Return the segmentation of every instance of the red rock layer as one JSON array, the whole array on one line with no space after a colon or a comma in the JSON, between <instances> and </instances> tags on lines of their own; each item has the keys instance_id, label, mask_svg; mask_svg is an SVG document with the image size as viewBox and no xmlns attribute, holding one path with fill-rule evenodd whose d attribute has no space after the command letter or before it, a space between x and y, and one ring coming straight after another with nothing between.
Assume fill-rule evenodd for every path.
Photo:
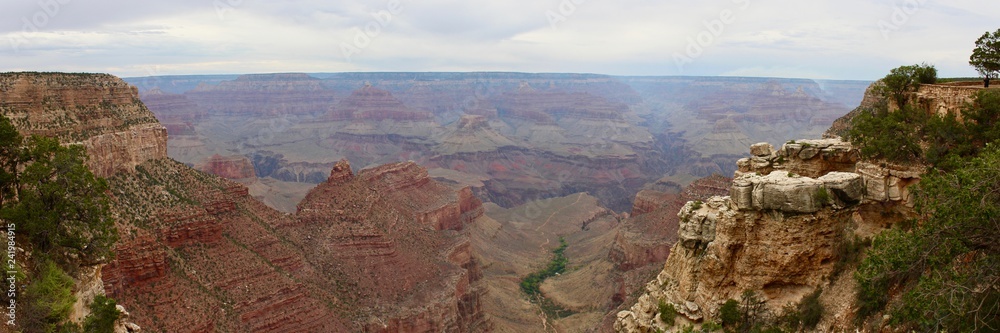
<instances>
[{"instance_id":1,"label":"red rock layer","mask_svg":"<svg viewBox=\"0 0 1000 333\"><path fill-rule=\"evenodd\" d=\"M327 276L335 276L350 292L345 295L356 310L353 315L363 330L381 332L446 331L482 330L487 325L479 303L481 292L477 282L481 277L478 266L472 256L467 237L448 231L461 229L465 222L482 211L481 203L466 189L458 193L428 178L426 170L411 162L385 165L361 171L356 177L346 177L350 165L340 162L341 170L332 172L330 178L309 193L299 206L295 222L278 227L294 242L300 243L310 261L322 268Z\"/></svg>"},{"instance_id":2,"label":"red rock layer","mask_svg":"<svg viewBox=\"0 0 1000 333\"><path fill-rule=\"evenodd\" d=\"M177 162L162 160L143 163L141 173L116 175L110 181L116 200L114 207L119 216L119 229L156 236L133 237L126 231L118 248L118 259L106 268L104 279L107 288L120 303L127 306L137 324L149 331L188 332L242 331L250 332L346 331L349 325L341 310L334 306L339 298L330 291L333 284L306 261L299 249L275 234L271 226L284 218L281 214L250 198L246 187L195 171Z\"/></svg>"},{"instance_id":3,"label":"red rock layer","mask_svg":"<svg viewBox=\"0 0 1000 333\"><path fill-rule=\"evenodd\" d=\"M327 116L328 120L337 121L369 120L376 121L389 119L397 121L410 121L429 120L433 118L432 113L414 110L409 108L395 98L387 91L370 86L366 86L352 92L350 96L341 101L336 107L331 108Z\"/></svg>"},{"instance_id":4,"label":"red rock layer","mask_svg":"<svg viewBox=\"0 0 1000 333\"><path fill-rule=\"evenodd\" d=\"M249 115L262 116L266 118L307 115L317 116L322 114L334 103L335 93L323 85L321 81L306 74L251 74L242 76L232 81L224 81L216 85L204 84L183 94L191 101L197 104L212 115L241 116Z\"/></svg>"},{"instance_id":5,"label":"red rock layer","mask_svg":"<svg viewBox=\"0 0 1000 333\"><path fill-rule=\"evenodd\" d=\"M134 170L135 166L147 161L166 157L166 130L140 100L136 89L117 77L101 74L3 73L0 77L0 111L7 116L23 135L39 135L56 137L65 143L78 142L85 146L89 156L88 165L97 176L107 177L117 172Z\"/></svg>"},{"instance_id":6,"label":"red rock layer","mask_svg":"<svg viewBox=\"0 0 1000 333\"><path fill-rule=\"evenodd\" d=\"M632 217L624 222L609 253L610 257L620 270L626 271L651 264L664 262L669 254L670 247L676 242L679 223L678 211L687 201L703 200L716 195L727 195L732 179L718 175L714 175L697 180L689 185L679 195L649 190L640 191L636 198Z\"/></svg>"},{"instance_id":7,"label":"red rock layer","mask_svg":"<svg viewBox=\"0 0 1000 333\"><path fill-rule=\"evenodd\" d=\"M196 167L200 170L209 173L214 174L227 179L247 179L256 178L256 174L252 162L246 156L240 155L222 156L215 154L209 158L203 163Z\"/></svg>"}]
</instances>

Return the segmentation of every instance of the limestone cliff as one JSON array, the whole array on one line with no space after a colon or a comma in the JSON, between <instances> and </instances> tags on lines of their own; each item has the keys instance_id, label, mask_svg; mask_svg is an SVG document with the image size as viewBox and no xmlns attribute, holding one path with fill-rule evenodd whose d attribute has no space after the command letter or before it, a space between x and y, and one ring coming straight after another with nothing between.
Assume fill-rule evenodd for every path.
<instances>
[{"instance_id":1,"label":"limestone cliff","mask_svg":"<svg viewBox=\"0 0 1000 333\"><path fill-rule=\"evenodd\" d=\"M857 235L868 236L895 220L886 216L909 214L912 201L908 188L919 181L920 168L858 162L857 153L848 142L829 140L797 140L786 144L776 151L766 142L751 146L751 157L739 160L739 169L727 196L715 196L703 201L688 201L677 214L681 221L677 235L678 241L673 247L662 271L646 285L646 291L630 309L618 313L615 328L618 332L647 332L667 328L657 317L658 302L662 300L674 305L683 318L679 323L697 323L717 317L719 307L728 299L737 299L744 290L760 290L771 311L779 313L782 306L797 302L820 286L827 290L850 282L836 271L838 256L837 248ZM820 330L843 329L851 316L849 304L828 304L832 309Z\"/></svg>"}]
</instances>

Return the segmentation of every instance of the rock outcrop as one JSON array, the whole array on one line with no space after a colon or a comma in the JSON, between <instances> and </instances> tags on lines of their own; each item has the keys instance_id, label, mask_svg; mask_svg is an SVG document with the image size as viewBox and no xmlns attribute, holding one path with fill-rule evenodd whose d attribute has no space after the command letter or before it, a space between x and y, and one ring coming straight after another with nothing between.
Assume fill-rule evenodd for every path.
<instances>
[{"instance_id":1,"label":"rock outcrop","mask_svg":"<svg viewBox=\"0 0 1000 333\"><path fill-rule=\"evenodd\" d=\"M98 74L4 73L0 75L0 112L7 116L23 135L38 135L56 137L64 143L75 143L85 145L89 158L87 165L97 176L108 177L120 171L132 171L138 165L148 161L166 157L167 131L141 102L136 88L115 76Z\"/></svg>"},{"instance_id":2,"label":"rock outcrop","mask_svg":"<svg viewBox=\"0 0 1000 333\"><path fill-rule=\"evenodd\" d=\"M217 154L209 158L201 164L195 167L199 170L225 178L235 180L244 180L257 178L252 162L245 156L239 155L221 156Z\"/></svg>"},{"instance_id":3,"label":"rock outcrop","mask_svg":"<svg viewBox=\"0 0 1000 333\"><path fill-rule=\"evenodd\" d=\"M353 315L362 330L382 332L413 331L461 331L480 330L488 327L480 302L482 291L478 283L482 276L468 239L453 233L483 214L481 203L467 190L456 192L428 178L426 170L411 162L391 164L361 171L355 176L350 176L350 165L341 161L333 171L329 179L310 192L300 206L293 222L278 227L289 239L302 245L306 255L326 276L341 277L339 284L348 283L350 292L344 294L355 307Z\"/></svg>"},{"instance_id":4,"label":"rock outcrop","mask_svg":"<svg viewBox=\"0 0 1000 333\"><path fill-rule=\"evenodd\" d=\"M717 317L719 307L728 299L736 299L745 290L760 290L770 310L777 312L786 304L798 302L807 294L820 287L828 287L834 277L838 255L835 249L845 242L853 240L854 234L880 229L892 220L883 217L910 212L909 186L918 183L922 168L858 163L857 152L847 143L834 140L797 140L776 151L766 142L751 146L751 157L740 160L737 175L729 190L729 195L687 202L676 215L681 219L676 242L659 276L646 285L646 291L629 310L618 312L614 330L621 332L646 332L668 328L656 317L660 300L674 305L686 323L697 323ZM833 329L851 313L839 307L824 329ZM883 218L871 219L871 214L879 214Z\"/></svg>"}]
</instances>

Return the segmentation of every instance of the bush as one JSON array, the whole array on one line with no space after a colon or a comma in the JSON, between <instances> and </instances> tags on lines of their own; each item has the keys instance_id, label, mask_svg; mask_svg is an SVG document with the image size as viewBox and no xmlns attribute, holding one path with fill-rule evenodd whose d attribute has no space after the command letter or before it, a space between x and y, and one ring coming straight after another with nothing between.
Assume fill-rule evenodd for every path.
<instances>
[{"instance_id":1,"label":"bush","mask_svg":"<svg viewBox=\"0 0 1000 333\"><path fill-rule=\"evenodd\" d=\"M658 301L659 319L668 326L673 326L677 315L677 312L674 306L662 299Z\"/></svg>"},{"instance_id":2,"label":"bush","mask_svg":"<svg viewBox=\"0 0 1000 333\"><path fill-rule=\"evenodd\" d=\"M62 146L56 139L37 136L32 136L20 149L18 156L0 156L0 164L13 163L19 171L11 186L17 189L18 197L15 202L5 203L0 209L0 218L13 221L19 221L18 226L30 242L33 254L46 256L67 269L75 267L79 259L89 264L107 260L112 254L111 248L117 239L117 232L109 210L108 187L104 180L95 176L85 165L87 157L84 147L80 145Z\"/></svg>"},{"instance_id":3,"label":"bush","mask_svg":"<svg viewBox=\"0 0 1000 333\"><path fill-rule=\"evenodd\" d=\"M18 317L25 332L56 332L68 316L76 300L72 293L73 281L69 276L52 261L45 261L41 266L36 278L28 285L24 299L28 301L27 308L23 315Z\"/></svg>"},{"instance_id":4,"label":"bush","mask_svg":"<svg viewBox=\"0 0 1000 333\"><path fill-rule=\"evenodd\" d=\"M119 318L121 314L117 309L116 301L103 295L98 295L90 305L91 313L85 318L83 327L85 332L92 333L114 333L114 324Z\"/></svg>"},{"instance_id":5,"label":"bush","mask_svg":"<svg viewBox=\"0 0 1000 333\"><path fill-rule=\"evenodd\" d=\"M916 65L902 66L892 69L888 75L881 79L881 85L877 86L878 92L883 96L890 99L895 102L897 106L901 108L908 103L908 94L918 88L920 84L932 84L936 82L937 78L937 70L931 65L925 63Z\"/></svg>"},{"instance_id":6,"label":"bush","mask_svg":"<svg viewBox=\"0 0 1000 333\"><path fill-rule=\"evenodd\" d=\"M852 126L847 132L846 136L849 141L860 147L860 152L863 157L869 159L884 159L895 162L919 161L923 155L918 131L926 122L927 116L925 112L908 104L903 106L900 110L889 112L886 104L882 103L872 108L865 110L852 119Z\"/></svg>"},{"instance_id":7,"label":"bush","mask_svg":"<svg viewBox=\"0 0 1000 333\"><path fill-rule=\"evenodd\" d=\"M1000 290L983 286L995 285L1000 277L1000 230L996 227L1000 222L1000 145L994 143L986 146L981 154L952 172L929 172L922 180L916 192L917 206L921 218L910 231L896 228L882 233L875 238L866 258L860 264L855 276L858 282L859 320L884 310L891 313L894 323L920 331L971 331L990 330L1000 327ZM889 290L899 290L902 296L896 302L890 303Z\"/></svg>"},{"instance_id":8,"label":"bush","mask_svg":"<svg viewBox=\"0 0 1000 333\"><path fill-rule=\"evenodd\" d=\"M739 303L735 300L729 298L723 305L720 309L720 316L719 318L723 326L730 327L734 326L738 324L740 320L739 307Z\"/></svg>"},{"instance_id":9,"label":"bush","mask_svg":"<svg viewBox=\"0 0 1000 333\"><path fill-rule=\"evenodd\" d=\"M819 322L823 314L824 310L823 305L819 302L819 298L822 293L822 288L818 288L817 290L803 299L798 306L798 312L800 313L801 323L804 328L809 329L814 329Z\"/></svg>"}]
</instances>

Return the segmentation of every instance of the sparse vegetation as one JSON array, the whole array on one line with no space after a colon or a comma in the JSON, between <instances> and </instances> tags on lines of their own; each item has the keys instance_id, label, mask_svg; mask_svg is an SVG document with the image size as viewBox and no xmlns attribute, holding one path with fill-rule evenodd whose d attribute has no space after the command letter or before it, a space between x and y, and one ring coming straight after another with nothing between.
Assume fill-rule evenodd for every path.
<instances>
[{"instance_id":1,"label":"sparse vegetation","mask_svg":"<svg viewBox=\"0 0 1000 333\"><path fill-rule=\"evenodd\" d=\"M560 246L553 250L554 256L546 268L541 271L530 274L521 281L520 286L522 291L526 293L533 302L537 302L541 306L543 311L550 317L559 318L570 315L574 312L565 309L544 297L540 290L541 283L548 278L565 272L568 260L564 253L569 244L561 237L559 238Z\"/></svg>"},{"instance_id":2,"label":"sparse vegetation","mask_svg":"<svg viewBox=\"0 0 1000 333\"><path fill-rule=\"evenodd\" d=\"M829 203L832 199L831 195L828 189L824 187L819 187L814 194L814 199L817 203L821 204L825 204Z\"/></svg>"},{"instance_id":3,"label":"sparse vegetation","mask_svg":"<svg viewBox=\"0 0 1000 333\"><path fill-rule=\"evenodd\" d=\"M676 316L678 314L674 306L663 299L660 299L658 303L659 319L665 324L669 327L674 325Z\"/></svg>"},{"instance_id":4,"label":"sparse vegetation","mask_svg":"<svg viewBox=\"0 0 1000 333\"><path fill-rule=\"evenodd\" d=\"M855 278L858 282L857 299L859 306L858 319L863 320L876 313L890 312L894 324L920 331L993 331L1000 327L1000 290L994 287L1000 282L1000 231L1000 180L1000 147L995 143L987 146L980 155L951 172L931 171L922 181L917 192L917 204L920 220L909 228L897 227L879 234L855 274Z\"/></svg>"},{"instance_id":5,"label":"sparse vegetation","mask_svg":"<svg viewBox=\"0 0 1000 333\"><path fill-rule=\"evenodd\" d=\"M703 202L699 200L695 200L692 204L692 210L697 210L702 208L703 204Z\"/></svg>"},{"instance_id":6,"label":"sparse vegetation","mask_svg":"<svg viewBox=\"0 0 1000 333\"><path fill-rule=\"evenodd\" d=\"M16 281L24 285L23 297L19 299L18 326L25 332L78 332L81 328L76 324L66 320L75 301L72 291L74 283L70 275L80 266L105 262L110 259L117 234L109 209L108 186L104 180L95 176L84 164L87 158L84 148L78 145L63 146L54 138L32 136L26 140L21 137L8 119L0 115L0 205L0 218L15 224L18 238L26 241L16 244L25 250L28 258L18 259L35 264L17 265ZM104 332L97 328L98 318L86 332Z\"/></svg>"}]
</instances>

